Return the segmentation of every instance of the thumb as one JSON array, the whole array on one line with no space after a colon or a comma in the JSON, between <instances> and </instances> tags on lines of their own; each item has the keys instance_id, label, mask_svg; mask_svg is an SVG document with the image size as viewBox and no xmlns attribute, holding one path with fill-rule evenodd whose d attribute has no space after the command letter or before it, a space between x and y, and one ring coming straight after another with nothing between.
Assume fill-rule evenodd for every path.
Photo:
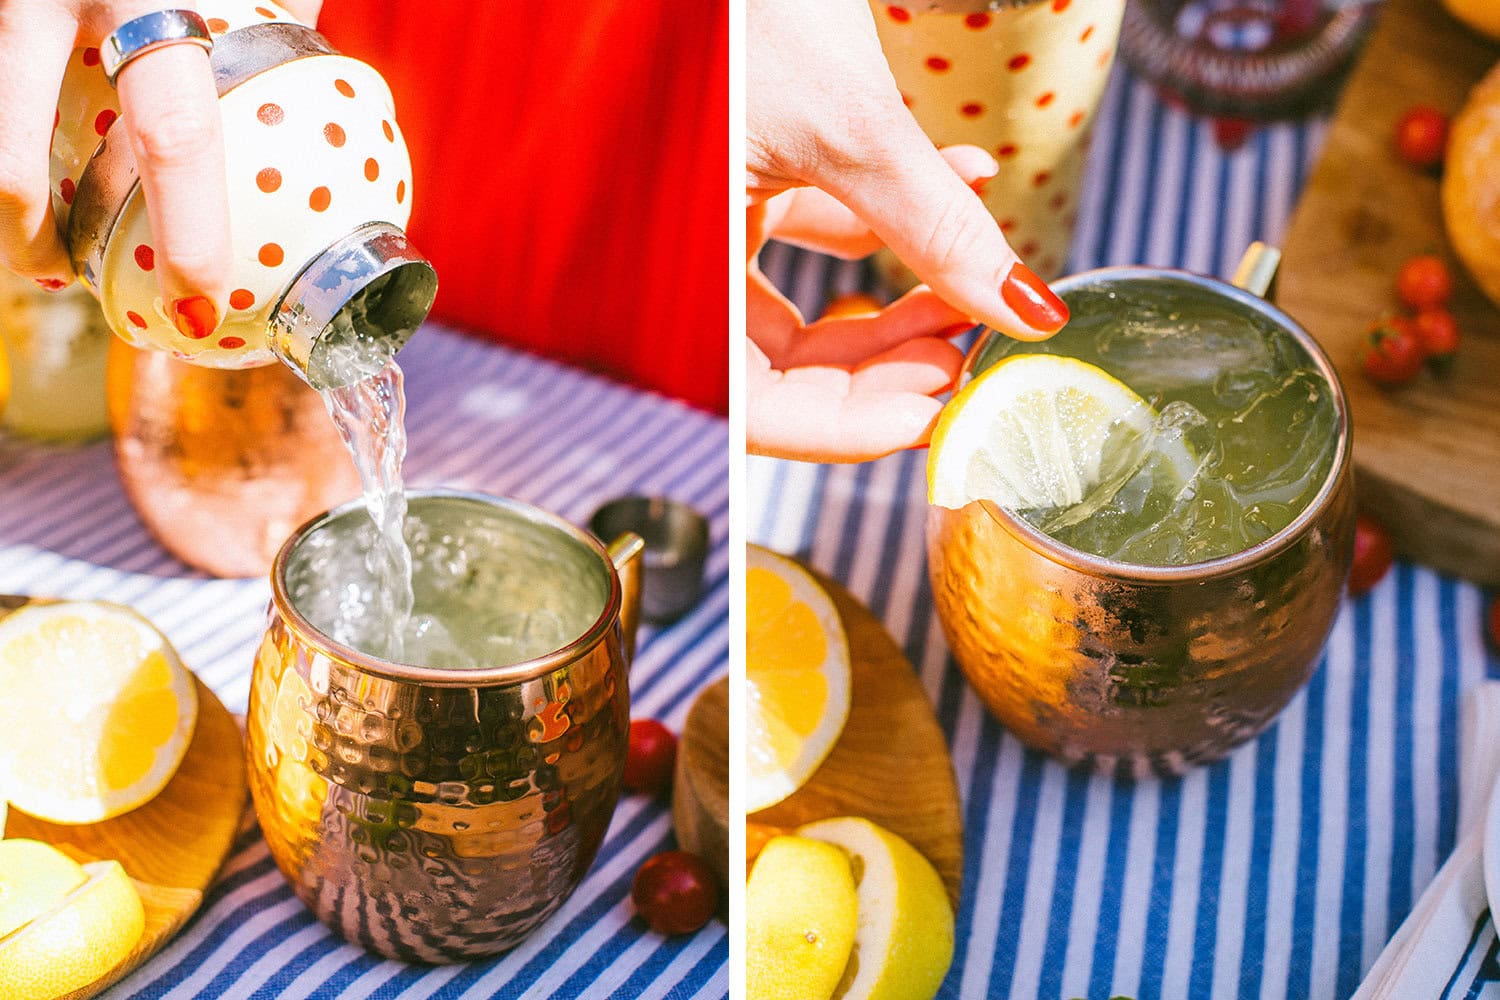
<instances>
[{"instance_id":1,"label":"thumb","mask_svg":"<svg viewBox=\"0 0 1500 1000\"><path fill-rule=\"evenodd\" d=\"M948 303L989 326L1018 339L1037 340L1054 334L1068 320L1067 306L1018 257L979 198L904 110L892 116L864 157L823 160L825 175L812 179L855 212L903 262Z\"/></svg>"}]
</instances>

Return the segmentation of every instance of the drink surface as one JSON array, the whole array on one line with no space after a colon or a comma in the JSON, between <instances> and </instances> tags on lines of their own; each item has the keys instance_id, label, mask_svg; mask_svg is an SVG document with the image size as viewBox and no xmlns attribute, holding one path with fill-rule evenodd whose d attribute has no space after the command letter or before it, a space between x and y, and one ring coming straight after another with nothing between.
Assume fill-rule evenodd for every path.
<instances>
[{"instance_id":1,"label":"drink surface","mask_svg":"<svg viewBox=\"0 0 1500 1000\"><path fill-rule=\"evenodd\" d=\"M293 605L319 630L343 644L384 659L443 669L487 668L521 662L557 650L585 633L603 613L610 587L595 554L564 534L480 501L457 497L411 497L403 535L411 554L413 607L402 634L400 658L391 654L382 565L368 557L380 531L363 509L353 508L304 538L288 560L285 579Z\"/></svg>"},{"instance_id":2,"label":"drink surface","mask_svg":"<svg viewBox=\"0 0 1500 1000\"><path fill-rule=\"evenodd\" d=\"M1158 285L1147 291L1114 284L1074 289L1066 297L1074 318L1054 339L1027 344L996 336L974 368L977 373L1008 354L1048 353L1074 357L1102 368L1142 396L1157 413L1144 436L1121 430L1107 440L1101 480L1080 503L1068 507L1017 511L1027 521L1072 548L1127 563L1159 566L1195 563L1230 555L1270 538L1295 520L1324 486L1337 451L1339 422L1333 391L1299 341L1264 317L1245 314L1204 290L1180 284L1165 295Z\"/></svg>"}]
</instances>

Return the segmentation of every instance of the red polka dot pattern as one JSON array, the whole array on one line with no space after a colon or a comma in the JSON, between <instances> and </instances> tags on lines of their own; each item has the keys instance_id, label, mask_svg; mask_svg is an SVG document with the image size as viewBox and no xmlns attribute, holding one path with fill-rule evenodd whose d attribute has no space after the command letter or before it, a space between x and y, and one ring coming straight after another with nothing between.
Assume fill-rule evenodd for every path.
<instances>
[{"instance_id":1,"label":"red polka dot pattern","mask_svg":"<svg viewBox=\"0 0 1500 1000\"><path fill-rule=\"evenodd\" d=\"M274 20L278 17L274 12L264 7L258 7L254 8L256 13L268 19Z\"/></svg>"},{"instance_id":2,"label":"red polka dot pattern","mask_svg":"<svg viewBox=\"0 0 1500 1000\"><path fill-rule=\"evenodd\" d=\"M1031 58L1028 54L1023 53L1013 56L1007 63L1007 67L1014 72L1020 71L1030 64Z\"/></svg>"},{"instance_id":3,"label":"red polka dot pattern","mask_svg":"<svg viewBox=\"0 0 1500 1000\"><path fill-rule=\"evenodd\" d=\"M145 271L150 271L154 269L154 251L149 245L141 244L136 247L134 251L134 259L138 267Z\"/></svg>"},{"instance_id":4,"label":"red polka dot pattern","mask_svg":"<svg viewBox=\"0 0 1500 1000\"><path fill-rule=\"evenodd\" d=\"M1068 122L1069 128L1075 128L1079 126L1086 116L1086 112L1082 110L1077 110L1069 116Z\"/></svg>"},{"instance_id":5,"label":"red polka dot pattern","mask_svg":"<svg viewBox=\"0 0 1500 1000\"><path fill-rule=\"evenodd\" d=\"M331 202L331 193L329 188L325 186L320 186L312 190L309 196L309 206L313 211L320 212L325 211L329 206Z\"/></svg>"},{"instance_id":6,"label":"red polka dot pattern","mask_svg":"<svg viewBox=\"0 0 1500 1000\"><path fill-rule=\"evenodd\" d=\"M206 22L211 32L217 34L222 34L228 30L229 26L227 21L220 18L209 18Z\"/></svg>"},{"instance_id":7,"label":"red polka dot pattern","mask_svg":"<svg viewBox=\"0 0 1500 1000\"><path fill-rule=\"evenodd\" d=\"M382 129L386 139L390 142L394 142L394 133L390 122L382 119Z\"/></svg>"},{"instance_id":8,"label":"red polka dot pattern","mask_svg":"<svg viewBox=\"0 0 1500 1000\"><path fill-rule=\"evenodd\" d=\"M926 64L927 68L935 72L947 72L951 67L951 63L945 58L938 56L932 56L926 59Z\"/></svg>"},{"instance_id":9,"label":"red polka dot pattern","mask_svg":"<svg viewBox=\"0 0 1500 1000\"><path fill-rule=\"evenodd\" d=\"M1095 29L1095 25L1088 25L1079 36L1079 41L1081 44L1087 42L1092 35Z\"/></svg>"},{"instance_id":10,"label":"red polka dot pattern","mask_svg":"<svg viewBox=\"0 0 1500 1000\"><path fill-rule=\"evenodd\" d=\"M284 261L284 251L277 243L266 243L258 250L258 259L261 264L268 267L277 267Z\"/></svg>"},{"instance_id":11,"label":"red polka dot pattern","mask_svg":"<svg viewBox=\"0 0 1500 1000\"><path fill-rule=\"evenodd\" d=\"M1014 144L1007 143L1000 146L996 149L996 156L1003 159L1014 157L1018 151L1018 147Z\"/></svg>"},{"instance_id":12,"label":"red polka dot pattern","mask_svg":"<svg viewBox=\"0 0 1500 1000\"><path fill-rule=\"evenodd\" d=\"M1003 219L999 224L1000 228L1003 233L1008 233L1012 231L1016 228L1017 224L1016 220L1011 218Z\"/></svg>"},{"instance_id":13,"label":"red polka dot pattern","mask_svg":"<svg viewBox=\"0 0 1500 1000\"><path fill-rule=\"evenodd\" d=\"M991 23L992 19L990 15L986 13L971 13L965 17L965 25L969 28L975 30L982 30L988 27Z\"/></svg>"},{"instance_id":14,"label":"red polka dot pattern","mask_svg":"<svg viewBox=\"0 0 1500 1000\"><path fill-rule=\"evenodd\" d=\"M93 47L88 47L83 50L81 58L83 65L90 67L96 66L100 64L100 54L98 49Z\"/></svg>"},{"instance_id":15,"label":"red polka dot pattern","mask_svg":"<svg viewBox=\"0 0 1500 1000\"><path fill-rule=\"evenodd\" d=\"M250 290L241 288L231 291L229 298L229 303L232 308L239 310L250 309L255 303L255 296ZM242 347L243 341L240 342Z\"/></svg>"},{"instance_id":16,"label":"red polka dot pattern","mask_svg":"<svg viewBox=\"0 0 1500 1000\"><path fill-rule=\"evenodd\" d=\"M1042 171L1035 174L1033 178L1033 185L1036 187L1043 187L1051 178L1051 174L1047 171Z\"/></svg>"},{"instance_id":17,"label":"red polka dot pattern","mask_svg":"<svg viewBox=\"0 0 1500 1000\"><path fill-rule=\"evenodd\" d=\"M257 111L257 119L264 124L273 126L281 123L284 118L284 110L278 105L274 103L265 103Z\"/></svg>"},{"instance_id":18,"label":"red polka dot pattern","mask_svg":"<svg viewBox=\"0 0 1500 1000\"><path fill-rule=\"evenodd\" d=\"M1039 249L1038 244L1033 240L1029 240L1022 244L1018 251L1022 257L1029 257L1037 253Z\"/></svg>"},{"instance_id":19,"label":"red polka dot pattern","mask_svg":"<svg viewBox=\"0 0 1500 1000\"><path fill-rule=\"evenodd\" d=\"M105 108L97 114L94 124L94 129L98 135L104 136L117 118L117 114L113 109Z\"/></svg>"},{"instance_id":20,"label":"red polka dot pattern","mask_svg":"<svg viewBox=\"0 0 1500 1000\"><path fill-rule=\"evenodd\" d=\"M962 105L960 109L961 114L967 117L976 117L984 114L984 106L977 102L969 102Z\"/></svg>"},{"instance_id":21,"label":"red polka dot pattern","mask_svg":"<svg viewBox=\"0 0 1500 1000\"><path fill-rule=\"evenodd\" d=\"M1071 5L1071 0L1052 0L1052 8L1054 12L1060 13L1066 10Z\"/></svg>"},{"instance_id":22,"label":"red polka dot pattern","mask_svg":"<svg viewBox=\"0 0 1500 1000\"><path fill-rule=\"evenodd\" d=\"M1067 203L1067 194L1064 192L1059 192L1050 199L1049 204L1053 210L1061 210Z\"/></svg>"},{"instance_id":23,"label":"red polka dot pattern","mask_svg":"<svg viewBox=\"0 0 1500 1000\"><path fill-rule=\"evenodd\" d=\"M126 316L131 325L141 329L145 329L147 325L145 320L137 313L133 311L127 311Z\"/></svg>"},{"instance_id":24,"label":"red polka dot pattern","mask_svg":"<svg viewBox=\"0 0 1500 1000\"><path fill-rule=\"evenodd\" d=\"M271 167L267 167L259 171L256 176L256 182L258 187L262 192L271 193L279 189L282 182L282 175L278 169Z\"/></svg>"},{"instance_id":25,"label":"red polka dot pattern","mask_svg":"<svg viewBox=\"0 0 1500 1000\"><path fill-rule=\"evenodd\" d=\"M73 179L64 177L59 184L61 198L65 204L71 205L75 195L75 184Z\"/></svg>"},{"instance_id":26,"label":"red polka dot pattern","mask_svg":"<svg viewBox=\"0 0 1500 1000\"><path fill-rule=\"evenodd\" d=\"M904 8L897 6L891 6L887 8L887 15L893 21L900 23L904 23L909 22L911 17L910 12Z\"/></svg>"},{"instance_id":27,"label":"red polka dot pattern","mask_svg":"<svg viewBox=\"0 0 1500 1000\"><path fill-rule=\"evenodd\" d=\"M335 123L330 122L324 126L323 133L325 140L332 146L336 148L341 147L345 144L346 138L345 132L342 127Z\"/></svg>"},{"instance_id":28,"label":"red polka dot pattern","mask_svg":"<svg viewBox=\"0 0 1500 1000\"><path fill-rule=\"evenodd\" d=\"M396 200L398 204L403 203L406 192L406 185L404 179L398 183L396 190Z\"/></svg>"},{"instance_id":29,"label":"red polka dot pattern","mask_svg":"<svg viewBox=\"0 0 1500 1000\"><path fill-rule=\"evenodd\" d=\"M220 348L233 350L244 347L246 342L243 338L236 336L226 336L219 339L217 343Z\"/></svg>"},{"instance_id":30,"label":"red polka dot pattern","mask_svg":"<svg viewBox=\"0 0 1500 1000\"><path fill-rule=\"evenodd\" d=\"M367 158L364 165L364 175L367 180L372 182L378 179L379 175L379 166L378 161L373 158Z\"/></svg>"},{"instance_id":31,"label":"red polka dot pattern","mask_svg":"<svg viewBox=\"0 0 1500 1000\"><path fill-rule=\"evenodd\" d=\"M355 92L352 86L346 81L342 79L335 79L335 89L343 96L347 98L355 98Z\"/></svg>"}]
</instances>

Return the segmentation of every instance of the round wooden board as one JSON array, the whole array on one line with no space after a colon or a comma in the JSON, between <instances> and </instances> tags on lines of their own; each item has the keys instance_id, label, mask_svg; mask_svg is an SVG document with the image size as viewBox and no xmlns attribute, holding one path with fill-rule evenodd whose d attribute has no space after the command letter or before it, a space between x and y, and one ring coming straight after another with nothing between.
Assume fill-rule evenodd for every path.
<instances>
[{"instance_id":1,"label":"round wooden board","mask_svg":"<svg viewBox=\"0 0 1500 1000\"><path fill-rule=\"evenodd\" d=\"M878 620L840 585L816 571L810 570L833 598L848 637L852 670L851 708L848 720L833 750L806 785L781 802L748 818L754 824L784 829L831 817L862 816L906 839L934 865L946 885L951 903L958 908L962 885L963 839L960 801L946 739L914 669ZM747 836L747 850L755 847L756 835Z\"/></svg>"},{"instance_id":2,"label":"round wooden board","mask_svg":"<svg viewBox=\"0 0 1500 1000\"><path fill-rule=\"evenodd\" d=\"M1450 114L1462 108L1470 88L1500 57L1500 48L1459 24L1433 0L1388 0L1360 61L1346 85L1321 153L1286 233L1276 301L1321 342L1339 372L1350 403L1359 505L1386 523L1401 553L1434 567L1490 585L1500 582L1500 412L1494 405L1500 361L1500 311L1479 292L1447 245L1436 174L1414 170L1396 157L1391 144L1397 119L1415 103L1428 103ZM1407 257L1436 252L1449 261L1457 283L1451 306L1464 335L1452 372L1443 378L1426 372L1409 386L1392 390L1374 385L1359 368L1369 325L1397 307L1394 277Z\"/></svg>"},{"instance_id":3,"label":"round wooden board","mask_svg":"<svg viewBox=\"0 0 1500 1000\"><path fill-rule=\"evenodd\" d=\"M724 676L700 692L689 711L677 750L672 797L673 824L679 845L685 850L702 857L727 888L729 851L728 847L729 769L728 746L729 679Z\"/></svg>"},{"instance_id":4,"label":"round wooden board","mask_svg":"<svg viewBox=\"0 0 1500 1000\"><path fill-rule=\"evenodd\" d=\"M167 943L195 911L230 850L244 812L247 790L243 740L237 723L213 693L195 677L199 709L192 740L178 770L160 794L136 810L99 823L75 826L47 823L11 809L5 823L4 836L30 838L51 843L81 862L111 859L119 861L133 879L145 905L145 933L133 952L106 976L65 996L69 1000L94 996L127 975Z\"/></svg>"}]
</instances>

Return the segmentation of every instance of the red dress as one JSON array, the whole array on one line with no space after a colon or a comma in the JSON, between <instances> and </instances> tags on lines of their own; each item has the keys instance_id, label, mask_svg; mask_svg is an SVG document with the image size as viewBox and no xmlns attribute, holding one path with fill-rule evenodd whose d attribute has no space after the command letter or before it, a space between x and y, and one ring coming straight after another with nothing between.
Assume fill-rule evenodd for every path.
<instances>
[{"instance_id":1,"label":"red dress","mask_svg":"<svg viewBox=\"0 0 1500 1000\"><path fill-rule=\"evenodd\" d=\"M440 289L433 316L451 324L719 411L727 409L728 289L727 0L667 3L662 0L500 0L417 2L406 0L327 0L318 27L339 50L373 64L389 81L413 160L414 201L409 233L438 269Z\"/></svg>"}]
</instances>

